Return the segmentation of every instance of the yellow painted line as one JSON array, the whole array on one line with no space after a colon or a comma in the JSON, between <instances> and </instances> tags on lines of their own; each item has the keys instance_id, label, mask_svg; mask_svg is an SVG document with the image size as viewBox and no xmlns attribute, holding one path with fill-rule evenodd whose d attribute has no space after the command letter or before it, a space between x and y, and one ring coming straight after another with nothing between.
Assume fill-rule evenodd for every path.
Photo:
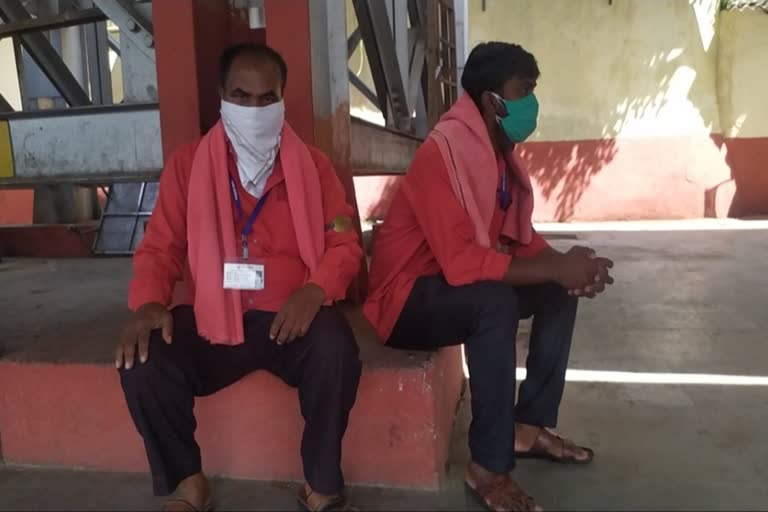
<instances>
[{"instance_id":1,"label":"yellow painted line","mask_svg":"<svg viewBox=\"0 0 768 512\"><path fill-rule=\"evenodd\" d=\"M0 179L5 178L13 178L15 174L13 157L10 134L10 128L7 120L0 120Z\"/></svg>"}]
</instances>

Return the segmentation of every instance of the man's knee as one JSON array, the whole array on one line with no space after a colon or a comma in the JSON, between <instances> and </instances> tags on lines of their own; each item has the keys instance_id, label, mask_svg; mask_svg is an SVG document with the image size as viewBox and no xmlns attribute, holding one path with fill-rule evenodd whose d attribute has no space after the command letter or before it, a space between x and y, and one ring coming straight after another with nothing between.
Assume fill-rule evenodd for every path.
<instances>
[{"instance_id":1,"label":"man's knee","mask_svg":"<svg viewBox=\"0 0 768 512\"><path fill-rule=\"evenodd\" d=\"M546 283L540 285L543 298L543 304L553 306L560 308L574 309L577 307L579 299L577 296L569 294L568 290L556 283Z\"/></svg>"},{"instance_id":2,"label":"man's knee","mask_svg":"<svg viewBox=\"0 0 768 512\"><path fill-rule=\"evenodd\" d=\"M485 281L469 285L468 290L469 298L476 308L477 312L483 317L499 319L497 321L507 322L516 325L519 317L518 295L514 287L498 281Z\"/></svg>"},{"instance_id":3,"label":"man's knee","mask_svg":"<svg viewBox=\"0 0 768 512\"><path fill-rule=\"evenodd\" d=\"M159 380L169 375L169 365L173 364L169 353L168 346L163 340L161 332L158 329L151 334L148 352L148 358L144 363L139 360L138 348L135 354L134 363L130 369L126 369L123 365L119 370L122 386L126 394L155 387Z\"/></svg>"},{"instance_id":4,"label":"man's knee","mask_svg":"<svg viewBox=\"0 0 768 512\"><path fill-rule=\"evenodd\" d=\"M353 333L344 316L334 308L323 308L318 314L313 323L307 336L312 344L312 351L311 355L314 365L337 368L341 367L353 373L359 373L361 365L359 357L359 349Z\"/></svg>"}]
</instances>

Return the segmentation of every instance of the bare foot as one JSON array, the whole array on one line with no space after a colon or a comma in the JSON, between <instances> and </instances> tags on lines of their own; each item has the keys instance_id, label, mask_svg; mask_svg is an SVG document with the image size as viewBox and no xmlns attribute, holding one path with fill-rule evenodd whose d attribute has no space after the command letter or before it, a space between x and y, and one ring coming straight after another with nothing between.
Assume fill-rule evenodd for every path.
<instances>
[{"instance_id":1,"label":"bare foot","mask_svg":"<svg viewBox=\"0 0 768 512\"><path fill-rule=\"evenodd\" d=\"M512 478L506 473L501 474L492 472L475 463L471 462L468 466L465 477L466 484L483 503L487 509L496 512L538 512L543 510L535 504L535 500L526 494Z\"/></svg>"},{"instance_id":2,"label":"bare foot","mask_svg":"<svg viewBox=\"0 0 768 512\"><path fill-rule=\"evenodd\" d=\"M185 512L202 511L210 508L211 502L211 492L209 483L204 474L200 472L185 479L178 485L172 497L167 500L163 506L162 510L166 512Z\"/></svg>"}]
</instances>

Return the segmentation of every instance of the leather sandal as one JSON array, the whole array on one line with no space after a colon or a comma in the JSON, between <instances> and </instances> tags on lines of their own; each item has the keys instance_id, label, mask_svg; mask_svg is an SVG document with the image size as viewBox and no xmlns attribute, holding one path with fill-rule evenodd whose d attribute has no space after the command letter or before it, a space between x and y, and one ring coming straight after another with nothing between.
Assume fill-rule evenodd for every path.
<instances>
[{"instance_id":1,"label":"leather sandal","mask_svg":"<svg viewBox=\"0 0 768 512\"><path fill-rule=\"evenodd\" d=\"M312 508L309 503L309 499L313 493L306 494L305 489L301 489L297 496L297 500L302 509L307 512L332 512L337 511L356 512L359 510L352 506L346 496L342 493L332 498L318 507Z\"/></svg>"},{"instance_id":2,"label":"leather sandal","mask_svg":"<svg viewBox=\"0 0 768 512\"><path fill-rule=\"evenodd\" d=\"M572 441L561 437L544 428L542 428L539 432L531 448L525 451L516 451L516 457L520 459L540 459L562 464L574 464L579 465L588 464L592 462L594 458L594 451L590 448L578 446ZM580 449L587 453L587 458L581 458L578 457Z\"/></svg>"},{"instance_id":3,"label":"leather sandal","mask_svg":"<svg viewBox=\"0 0 768 512\"><path fill-rule=\"evenodd\" d=\"M186 512L210 512L213 510L212 499L211 497L202 508L198 508L188 501L181 498L171 498L163 503L161 510L163 512L167 512L171 510L182 510Z\"/></svg>"},{"instance_id":4,"label":"leather sandal","mask_svg":"<svg viewBox=\"0 0 768 512\"><path fill-rule=\"evenodd\" d=\"M495 512L539 512L543 509L536 505L534 498L528 495L507 475L499 475L485 484L471 484L469 480L465 480L465 486L468 492L476 498L476 500L488 510Z\"/></svg>"}]
</instances>

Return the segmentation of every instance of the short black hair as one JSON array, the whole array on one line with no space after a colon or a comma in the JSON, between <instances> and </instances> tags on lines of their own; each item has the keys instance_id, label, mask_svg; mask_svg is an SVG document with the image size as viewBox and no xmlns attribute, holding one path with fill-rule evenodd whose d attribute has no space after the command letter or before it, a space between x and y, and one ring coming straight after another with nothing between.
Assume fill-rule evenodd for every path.
<instances>
[{"instance_id":1,"label":"short black hair","mask_svg":"<svg viewBox=\"0 0 768 512\"><path fill-rule=\"evenodd\" d=\"M502 42L488 42L477 45L471 52L466 62L461 79L462 87L479 107L482 92L488 91L500 93L505 82L512 78L539 78L540 72L535 57L519 45Z\"/></svg>"},{"instance_id":2,"label":"short black hair","mask_svg":"<svg viewBox=\"0 0 768 512\"><path fill-rule=\"evenodd\" d=\"M287 65L283 57L274 49L264 44L252 43L242 43L226 48L222 53L219 59L219 81L222 88L224 87L233 61L238 57L246 54L251 56L264 58L273 62L277 67L281 77L281 85L284 90L287 79Z\"/></svg>"}]
</instances>

